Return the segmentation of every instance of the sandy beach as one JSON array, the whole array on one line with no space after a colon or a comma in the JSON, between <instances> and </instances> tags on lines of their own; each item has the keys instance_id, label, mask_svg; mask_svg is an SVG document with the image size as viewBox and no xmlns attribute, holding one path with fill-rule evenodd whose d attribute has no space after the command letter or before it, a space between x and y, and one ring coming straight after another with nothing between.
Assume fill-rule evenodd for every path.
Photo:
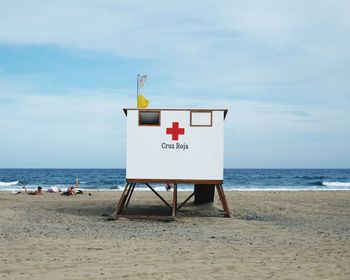
<instances>
[{"instance_id":1,"label":"sandy beach","mask_svg":"<svg viewBox=\"0 0 350 280\"><path fill-rule=\"evenodd\" d=\"M214 204L195 206L191 202L183 208L178 219L174 222L169 222L142 220L129 220L107 221L106 215L111 214L120 192L97 192L69 197L46 193L42 196L16 195L0 191L0 279L350 279L350 192L332 191L334 192L227 192L227 196L234 218L223 218L223 212L217 198ZM168 211L152 192L135 192L129 207L130 211ZM182 192L179 196L179 203L189 194ZM171 192L164 192L165 197L171 202Z\"/></svg>"}]
</instances>

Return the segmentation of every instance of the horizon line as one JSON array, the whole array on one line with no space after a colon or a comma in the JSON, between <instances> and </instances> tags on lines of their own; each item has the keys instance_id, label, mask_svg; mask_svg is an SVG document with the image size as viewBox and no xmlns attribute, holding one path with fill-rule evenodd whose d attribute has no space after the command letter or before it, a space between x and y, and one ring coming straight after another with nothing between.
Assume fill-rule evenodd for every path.
<instances>
[{"instance_id":1,"label":"horizon line","mask_svg":"<svg viewBox=\"0 0 350 280\"><path fill-rule=\"evenodd\" d=\"M113 170L113 169L117 170L122 169L126 169L126 167L0 167L0 169L62 169L60 170L67 169L108 169ZM280 170L287 169L350 169L350 167L225 167L224 170L227 169L238 169L236 170L245 169L282 169Z\"/></svg>"}]
</instances>

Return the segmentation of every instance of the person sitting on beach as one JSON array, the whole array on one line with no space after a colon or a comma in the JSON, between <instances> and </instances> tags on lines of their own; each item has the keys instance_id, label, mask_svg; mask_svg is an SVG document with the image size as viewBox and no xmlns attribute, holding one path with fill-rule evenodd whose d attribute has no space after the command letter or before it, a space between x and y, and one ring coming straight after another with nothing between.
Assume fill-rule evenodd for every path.
<instances>
[{"instance_id":1,"label":"person sitting on beach","mask_svg":"<svg viewBox=\"0 0 350 280\"><path fill-rule=\"evenodd\" d=\"M80 184L80 182L78 178L76 178L74 189L75 194L83 194L83 191L78 189Z\"/></svg>"},{"instance_id":2,"label":"person sitting on beach","mask_svg":"<svg viewBox=\"0 0 350 280\"><path fill-rule=\"evenodd\" d=\"M43 187L39 186L38 187L36 191L28 191L24 186L25 193L29 195L43 195L42 188Z\"/></svg>"}]
</instances>

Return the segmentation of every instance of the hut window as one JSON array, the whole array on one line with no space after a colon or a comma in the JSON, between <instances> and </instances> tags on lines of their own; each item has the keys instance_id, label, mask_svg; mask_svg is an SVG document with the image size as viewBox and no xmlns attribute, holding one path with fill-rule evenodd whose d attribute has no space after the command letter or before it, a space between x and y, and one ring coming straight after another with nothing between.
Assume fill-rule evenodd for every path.
<instances>
[{"instance_id":1,"label":"hut window","mask_svg":"<svg viewBox=\"0 0 350 280\"><path fill-rule=\"evenodd\" d=\"M196 127L196 126L201 127L211 127L212 125L212 111L203 111L197 110L199 111L191 111L190 114L190 125Z\"/></svg>"},{"instance_id":2,"label":"hut window","mask_svg":"<svg viewBox=\"0 0 350 280\"><path fill-rule=\"evenodd\" d=\"M142 126L160 126L160 111L139 111L139 125Z\"/></svg>"}]
</instances>

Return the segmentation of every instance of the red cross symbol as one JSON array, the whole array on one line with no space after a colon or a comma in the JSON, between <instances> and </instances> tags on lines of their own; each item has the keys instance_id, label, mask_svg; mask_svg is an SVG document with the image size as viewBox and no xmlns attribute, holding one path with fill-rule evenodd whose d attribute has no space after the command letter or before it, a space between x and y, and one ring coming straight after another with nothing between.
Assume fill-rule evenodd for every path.
<instances>
[{"instance_id":1,"label":"red cross symbol","mask_svg":"<svg viewBox=\"0 0 350 280\"><path fill-rule=\"evenodd\" d=\"M172 136L172 140L178 140L179 136L180 135L184 135L185 131L185 129L183 128L179 128L179 123L177 122L173 122L171 128L167 128L166 130L166 134L171 134Z\"/></svg>"}]
</instances>

